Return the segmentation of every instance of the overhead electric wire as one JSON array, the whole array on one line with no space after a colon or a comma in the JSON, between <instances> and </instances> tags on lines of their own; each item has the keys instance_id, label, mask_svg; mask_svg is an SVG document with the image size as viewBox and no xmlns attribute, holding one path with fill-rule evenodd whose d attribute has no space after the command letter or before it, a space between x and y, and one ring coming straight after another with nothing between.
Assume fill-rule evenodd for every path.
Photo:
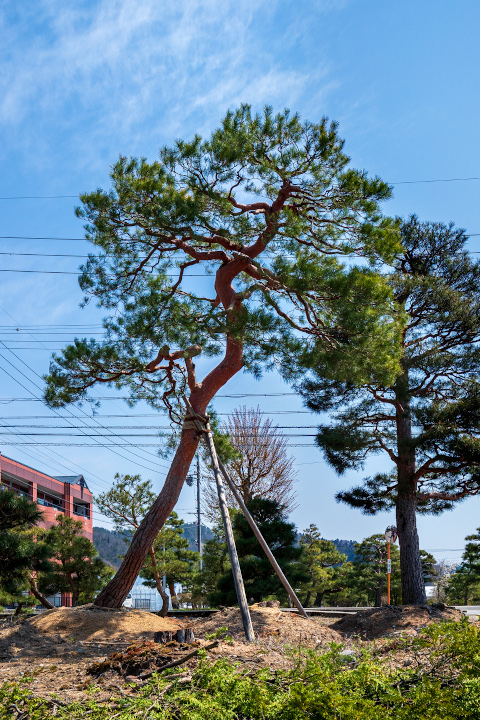
<instances>
[{"instance_id":1,"label":"overhead electric wire","mask_svg":"<svg viewBox=\"0 0 480 720\"><path fill-rule=\"evenodd\" d=\"M292 392L279 392L275 393L241 393L219 394L215 395L215 399L220 398L240 399L248 397L275 397L296 396L299 394ZM90 400L128 400L127 396L90 396ZM36 399L16 397L12 398L0 398L0 402L29 401L33 402L34 401L45 402L39 398Z\"/></svg>"},{"instance_id":2,"label":"overhead electric wire","mask_svg":"<svg viewBox=\"0 0 480 720\"><path fill-rule=\"evenodd\" d=\"M435 179L417 180L399 181L393 182L385 181L390 185L394 186L408 184L442 183L445 182L456 182L479 181L480 177L472 176L471 177L443 178ZM11 200L49 199L79 199L79 194L62 194L60 195L31 195L1 196L0 200L4 201Z\"/></svg>"},{"instance_id":3,"label":"overhead electric wire","mask_svg":"<svg viewBox=\"0 0 480 720\"><path fill-rule=\"evenodd\" d=\"M41 391L43 389L35 383L12 363L6 358L2 356L11 366L31 383L35 387ZM105 445L99 442L97 443L101 445L120 457L125 460L132 460L112 448L111 445ZM158 471L158 467L162 467L164 469L169 469L156 462L156 468L147 467L135 461L137 465L139 465L150 472L154 472ZM5 368L1 368L13 379L22 387L32 394L32 395L37 401L41 401L40 398L36 398L35 394L27 388L15 378L8 373ZM10 350L13 355L32 372L38 377L42 380L41 376L26 363L14 353ZM130 450L129 454L137 457L152 464L152 462L146 459ZM63 419L67 422L71 422L66 418L62 418L62 415L54 409L51 410L59 417ZM112 435L111 440L114 446L116 444L113 438L115 435L112 430ZM69 412L71 416L75 418L75 416L69 408L66 412ZM10 316L15 322L15 319L7 312L3 310L6 314ZM9 350L1 340L0 344L3 344L6 349ZM96 476L100 482L106 482L101 480L98 476ZM101 424L98 421L94 420L98 424L101 428ZM148 451L141 451L145 453L152 454ZM85 412L84 414L89 418L89 417ZM78 417L75 419L80 420ZM78 464L77 467L81 467ZM92 472L90 475L94 475ZM85 473L86 471L83 469Z\"/></svg>"},{"instance_id":4,"label":"overhead electric wire","mask_svg":"<svg viewBox=\"0 0 480 720\"><path fill-rule=\"evenodd\" d=\"M0 356L4 358L12 367L24 377L32 383L32 385L41 391L43 389L31 380L22 371L17 368L6 358L0 353ZM109 445L102 444L103 447L105 447L110 450L115 454L116 454L120 457L125 460L131 460L130 458L126 457L123 455L116 451ZM116 444L112 438L117 437L115 433L112 432L112 435L103 435L99 433L97 433L99 437L101 437L105 439L107 439L111 438L114 445L116 445ZM12 353L21 362L36 375L41 378L41 377L20 358L13 353ZM32 392L21 383L17 380L9 373L2 367L3 370L19 384L25 389L28 391L26 392ZM52 409L52 413L53 412L59 417L63 419L67 422L71 424L72 424L70 420L67 418L65 418L59 413L54 409ZM139 465L150 472L158 471L157 470L157 468L149 468L143 465L141 465L137 461L133 461L138 465ZM130 454L135 456L143 460L143 461L152 462L147 459L142 458L140 455L138 455L132 451L130 451ZM71 416L76 419L81 420L78 416L76 417L68 408L66 412L70 412ZM95 437L84 432L83 435L87 436L88 437ZM158 464L158 467L163 467L161 468L168 469L166 466L161 466L163 465ZM94 422L97 422L98 425L103 428L104 427L93 418ZM3 344L1 340L0 341L0 345ZM87 416L90 420L90 416L87 415ZM74 429L80 429L78 427ZM31 394L35 397L33 393ZM101 481L104 482L106 481Z\"/></svg>"}]
</instances>

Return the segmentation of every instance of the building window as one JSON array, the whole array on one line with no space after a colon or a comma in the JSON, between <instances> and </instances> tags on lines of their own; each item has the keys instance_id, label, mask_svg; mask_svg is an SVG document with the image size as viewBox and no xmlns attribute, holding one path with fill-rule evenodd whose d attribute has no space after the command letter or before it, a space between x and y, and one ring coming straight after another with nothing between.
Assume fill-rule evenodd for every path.
<instances>
[{"instance_id":1,"label":"building window","mask_svg":"<svg viewBox=\"0 0 480 720\"><path fill-rule=\"evenodd\" d=\"M50 507L63 512L63 500L59 497L54 496L39 490L37 492L37 503L43 506Z\"/></svg>"},{"instance_id":2,"label":"building window","mask_svg":"<svg viewBox=\"0 0 480 720\"><path fill-rule=\"evenodd\" d=\"M17 484L11 481L4 479L2 479L0 486L1 491L7 489L12 491L19 495L23 495L27 497L31 497L30 493L28 489Z\"/></svg>"}]
</instances>

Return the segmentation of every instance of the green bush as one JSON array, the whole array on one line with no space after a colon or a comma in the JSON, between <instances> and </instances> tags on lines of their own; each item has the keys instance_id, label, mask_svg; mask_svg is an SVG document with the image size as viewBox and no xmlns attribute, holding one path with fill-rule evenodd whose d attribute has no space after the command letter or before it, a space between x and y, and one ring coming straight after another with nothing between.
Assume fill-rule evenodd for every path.
<instances>
[{"instance_id":1,"label":"green bush","mask_svg":"<svg viewBox=\"0 0 480 720\"><path fill-rule=\"evenodd\" d=\"M406 650L415 651L416 660L411 665L391 670L384 664L385 647L370 650L359 649L352 663L345 663L341 645L332 645L328 652L319 654L312 650L296 651L294 669L277 671L265 669L252 673L223 659L213 662L203 658L190 683L182 684L163 673L131 696L124 696L104 702L92 700L78 704L60 705L56 711L56 718L106 720L113 716L118 720L148 719L153 720L309 720L462 720L480 720L480 633L475 626L464 622L434 625L422 631L420 637L391 641L391 651ZM30 720L50 720L55 702L33 698L29 690L28 678L21 684L6 684L0 690L0 720L9 720L17 714ZM177 668L170 673L178 674Z\"/></svg>"}]
</instances>

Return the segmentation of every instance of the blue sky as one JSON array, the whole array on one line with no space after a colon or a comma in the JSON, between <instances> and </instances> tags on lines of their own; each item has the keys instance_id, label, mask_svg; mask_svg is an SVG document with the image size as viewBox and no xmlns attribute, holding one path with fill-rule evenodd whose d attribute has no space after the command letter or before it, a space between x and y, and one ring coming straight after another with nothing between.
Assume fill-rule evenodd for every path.
<instances>
[{"instance_id":1,"label":"blue sky","mask_svg":"<svg viewBox=\"0 0 480 720\"><path fill-rule=\"evenodd\" d=\"M278 110L286 106L314 122L324 114L338 121L353 164L396 184L385 212L405 216L414 211L424 220L454 221L472 234L471 250L480 252L479 181L413 183L409 181L480 177L479 149L478 34L480 7L477 2L428 0L385 3L369 0L298 0L297 4L277 1L179 0L174 3L128 0L68 3L28 1L3 3L0 9L0 135L0 197L43 196L39 199L0 199L1 236L82 238L82 225L74 216L75 198L44 198L50 195L72 196L108 183L108 169L119 154L156 157L159 146L179 137L210 133L227 109L246 101L259 109L266 103ZM75 274L0 272L0 338L17 357L0 345L0 398L26 398L41 395L41 375L48 367L49 352L74 336L93 331L101 318L95 309L81 310ZM300 529L315 521L325 537L363 538L393 522L392 514L368 518L334 502L334 492L355 482L355 473L337 479L314 447L291 448L297 460L299 507L292 517ZM8 427L0 440L0 451L50 473L83 470L93 489L105 489L115 473L140 471L160 488L166 464L141 449L117 449L124 458L104 448L12 446L5 443L34 441L36 436L11 437ZM480 500L474 497L443 517L419 519L421 547L434 549L437 557L459 558L464 536L479 525ZM58 418L38 402L1 402L0 423L80 425L70 413L92 426L84 411L73 408ZM0 238L0 252L82 255L87 251L84 241L29 240ZM76 271L80 258L0 255L0 269ZM260 404L264 411L302 410L299 399L289 396L217 400L217 410L227 412L239 403ZM130 414L130 418L97 418L103 425L153 425L157 419L134 417L152 410L139 406L131 412L123 402L106 400L100 415ZM235 379L223 392L275 393L289 391L273 374L257 382L248 377ZM314 415L272 415L280 425L315 425ZM194 490L184 489L179 505L185 520L193 520ZM8 335L5 325L27 329ZM368 470L388 466L379 458Z\"/></svg>"}]
</instances>

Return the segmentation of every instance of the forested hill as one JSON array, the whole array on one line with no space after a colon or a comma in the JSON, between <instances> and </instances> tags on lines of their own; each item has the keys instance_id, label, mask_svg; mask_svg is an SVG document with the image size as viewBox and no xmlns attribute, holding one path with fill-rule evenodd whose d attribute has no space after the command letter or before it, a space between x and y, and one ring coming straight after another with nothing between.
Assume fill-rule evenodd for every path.
<instances>
[{"instance_id":1,"label":"forested hill","mask_svg":"<svg viewBox=\"0 0 480 720\"><path fill-rule=\"evenodd\" d=\"M121 561L117 556L125 554L127 546L123 538L124 536L117 532L100 527L93 527L93 542L101 558L107 563L117 569L120 567ZM183 528L185 537L189 540L189 549L197 551L197 525L193 523L186 523ZM202 525L202 543L214 537L210 528Z\"/></svg>"},{"instance_id":2,"label":"forested hill","mask_svg":"<svg viewBox=\"0 0 480 720\"><path fill-rule=\"evenodd\" d=\"M346 555L347 557L347 561L353 561L354 557L354 545L355 541L351 540L339 539L331 540L335 545L338 551Z\"/></svg>"},{"instance_id":3,"label":"forested hill","mask_svg":"<svg viewBox=\"0 0 480 720\"><path fill-rule=\"evenodd\" d=\"M126 544L121 534L101 527L93 527L93 541L101 558L116 569L120 567L121 560L117 557L124 554L126 550ZM336 539L331 541L334 543L338 551L346 555L348 561L353 560L354 556L354 540ZM189 542L189 549L197 551L197 525L194 523L186 523L183 527L184 534ZM213 537L213 533L209 527L202 525L202 544Z\"/></svg>"},{"instance_id":4,"label":"forested hill","mask_svg":"<svg viewBox=\"0 0 480 720\"><path fill-rule=\"evenodd\" d=\"M115 531L100 527L93 527L93 542L101 558L107 563L116 569L120 568L121 560L117 557L126 553L127 545L124 540L124 536Z\"/></svg>"}]
</instances>

